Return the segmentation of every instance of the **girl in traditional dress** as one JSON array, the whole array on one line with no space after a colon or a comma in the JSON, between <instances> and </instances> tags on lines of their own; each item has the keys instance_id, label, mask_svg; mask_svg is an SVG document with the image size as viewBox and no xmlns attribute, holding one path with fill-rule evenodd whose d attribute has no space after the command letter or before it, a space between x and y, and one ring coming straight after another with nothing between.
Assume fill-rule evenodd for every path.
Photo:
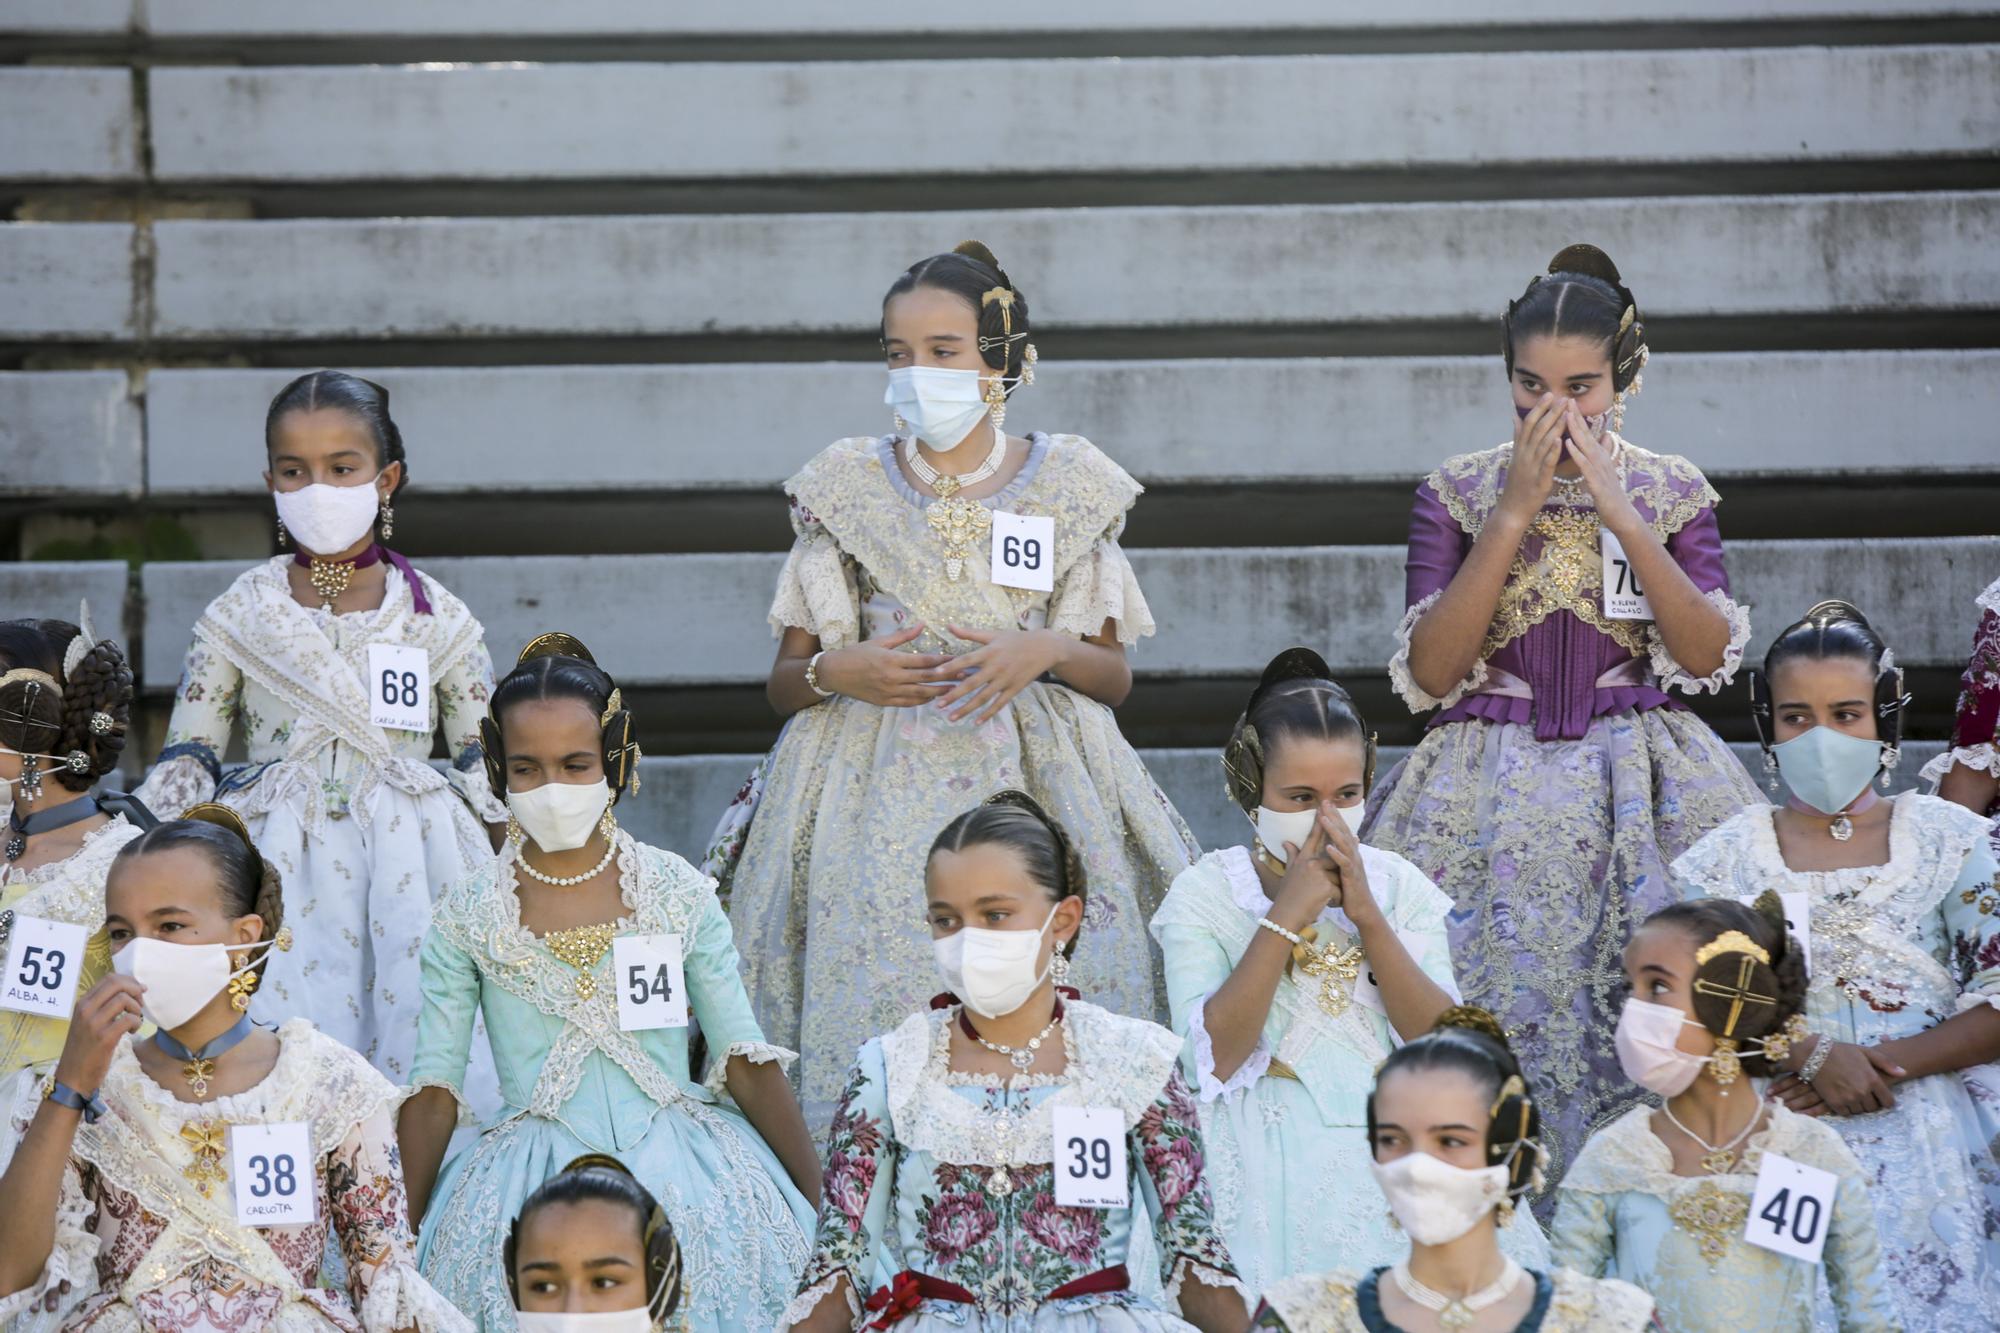
<instances>
[{"instance_id":1,"label":"girl in traditional dress","mask_svg":"<svg viewBox=\"0 0 2000 1333\"><path fill-rule=\"evenodd\" d=\"M506 1239L503 1259L521 1333L651 1333L682 1329L682 1254L670 1220L656 1200L615 1157L588 1153L568 1164L528 1196Z\"/></svg>"},{"instance_id":2,"label":"girl in traditional dress","mask_svg":"<svg viewBox=\"0 0 2000 1333\"><path fill-rule=\"evenodd\" d=\"M1373 740L1351 699L1315 652L1293 647L1271 661L1222 753L1228 790L1254 827L1251 844L1212 852L1179 876L1151 924L1163 952L1173 1027L1185 1037L1184 1062L1200 1096L1219 1223L1246 1286L1257 1292L1292 1274L1385 1264L1403 1251L1366 1164L1365 1105L1371 1077L1399 1040L1422 1035L1457 997L1444 921L1451 901L1404 858L1357 843L1354 832L1372 774ZM1546 1245L1532 1221L1505 1233L1516 1258L1546 1266Z\"/></svg>"},{"instance_id":3,"label":"girl in traditional dress","mask_svg":"<svg viewBox=\"0 0 2000 1333\"><path fill-rule=\"evenodd\" d=\"M2000 742L2000 678L2000 580L1996 580L1976 599L1981 616L1974 633L1972 651L1961 680L1951 747L1925 765L1920 776L1933 784L1934 793L1991 819L1995 854L2000 856Z\"/></svg>"},{"instance_id":4,"label":"girl in traditional dress","mask_svg":"<svg viewBox=\"0 0 2000 1333\"><path fill-rule=\"evenodd\" d=\"M1467 999L1496 1013L1539 1083L1555 1176L1592 1127L1615 1116L1634 1096L1617 1071L1609 1040L1622 974L1618 954L1635 921L1672 899L1666 869L1671 859L1757 797L1753 783L1719 738L1666 691L1717 691L1732 678L1749 635L1748 614L1731 599L1714 515L1718 495L1686 459L1642 450L1616 433L1648 352L1636 306L1608 256L1582 244L1561 251L1503 319L1504 352L1516 419L1513 443L1449 459L1418 488L1409 541L1407 606L1390 678L1413 709L1440 708L1421 743L1371 796L1365 841L1406 857L1456 900L1450 923L1453 963Z\"/></svg>"},{"instance_id":5,"label":"girl in traditional dress","mask_svg":"<svg viewBox=\"0 0 2000 1333\"><path fill-rule=\"evenodd\" d=\"M768 693L791 722L719 831L709 866L721 876L748 965L746 979L767 1032L803 1052L803 1099L814 1124L831 1111L857 1045L922 1005L927 941L890 886L915 882L931 837L970 800L1008 786L1029 790L1075 832L1100 891L1090 902L1092 947L1078 974L1082 989L1111 1011L1153 1016L1158 1002L1145 922L1174 876L1198 851L1188 830L1118 731L1113 711L1131 687L1126 649L1154 630L1152 616L1116 540L1141 487L1086 439L1071 435L1006 436L1001 430L1009 389L1033 378L1027 300L983 246L972 242L913 266L890 287L881 327L897 434L837 441L786 483L797 537L769 616L781 639Z\"/></svg>"},{"instance_id":6,"label":"girl in traditional dress","mask_svg":"<svg viewBox=\"0 0 2000 1333\"><path fill-rule=\"evenodd\" d=\"M815 1249L783 1326L805 1330L898 1329L900 1333L1165 1333L1169 1330L1240 1331L1247 1316L1239 1281L1214 1221L1195 1100L1178 1066L1179 1041L1166 1029L1083 1002L1064 982L1086 908L1085 871L1063 830L1025 793L1007 790L953 820L939 833L928 858L925 895L936 966L949 992L862 1047L831 1126L826 1188ZM1126 1264L1141 1206L1150 1217L1163 1287L1179 1318L1135 1293Z\"/></svg>"},{"instance_id":7,"label":"girl in traditional dress","mask_svg":"<svg viewBox=\"0 0 2000 1333\"><path fill-rule=\"evenodd\" d=\"M177 1330L183 1333L248 1333L262 1329L311 1333L459 1333L470 1326L418 1274L391 1125L397 1090L361 1057L297 1018L274 1029L254 1026L247 1011L273 942L286 948L280 882L229 808L208 804L141 834L118 853L106 892L106 924L117 967L78 1004L59 1061L20 1073L6 1090L11 1134L0 1140L0 1323L20 1332ZM268 1226L244 1225L238 1211L290 1197L301 1209ZM320 1285L330 1234L346 1267L344 1287ZM268 1156L242 1152L241 1136L256 1129L271 1133ZM149 1038L134 1037L143 1017L158 1026Z\"/></svg>"},{"instance_id":8,"label":"girl in traditional dress","mask_svg":"<svg viewBox=\"0 0 2000 1333\"><path fill-rule=\"evenodd\" d=\"M1630 1283L1550 1267L1545 1256L1525 1266L1506 1253L1505 1238L1528 1220L1521 1202L1540 1178L1540 1114L1496 1020L1476 1008L1454 1007L1440 1015L1437 1030L1395 1050L1376 1073L1367 1101L1368 1166L1408 1242L1397 1246L1394 1263L1293 1276L1270 1287L1253 1326L1299 1333L1628 1333L1649 1325L1653 1301Z\"/></svg>"},{"instance_id":9,"label":"girl in traditional dress","mask_svg":"<svg viewBox=\"0 0 2000 1333\"><path fill-rule=\"evenodd\" d=\"M616 1155L663 1203L687 1256L687 1311L692 1329L767 1333L782 1310L807 1255L820 1167L784 1069L794 1054L766 1042L750 1011L730 930L709 880L672 853L638 843L616 824L612 802L638 786L634 723L615 684L574 637L550 633L533 640L497 691L482 736L491 785L505 793L512 820L504 853L444 894L423 947L423 1009L412 1095L399 1120L426 1276L489 1331L512 1328L514 1307L502 1261L503 1234L527 1197L561 1165L588 1151ZM472 1144L438 1169L463 1101L462 1082L477 1011L491 1033L504 1105ZM698 1020L712 1057L703 1083L689 1076L689 1017Z\"/></svg>"},{"instance_id":10,"label":"girl in traditional dress","mask_svg":"<svg viewBox=\"0 0 2000 1333\"><path fill-rule=\"evenodd\" d=\"M160 760L138 792L151 808L173 810L213 797L237 810L292 889L294 914L315 925L312 955L280 958L267 978L266 1007L274 1016L305 1016L400 1083L410 1076L420 987L417 957L433 896L491 858L493 845L481 821L498 827L506 814L486 785L476 732L492 683L482 627L458 598L377 541L392 532L392 500L406 480L403 444L381 386L338 371L319 371L293 380L273 400L266 422L267 480L276 502L280 540L299 548L251 568L209 605L196 624ZM448 777L427 763L440 719L456 761ZM220 761L238 731L247 749L249 764L225 772ZM476 1097L484 1106L492 1101L490 1063L481 1043ZM377 725L372 719L387 702L406 712L402 725Z\"/></svg>"},{"instance_id":11,"label":"girl in traditional dress","mask_svg":"<svg viewBox=\"0 0 2000 1333\"><path fill-rule=\"evenodd\" d=\"M14 921L30 918L79 926L88 934L87 952L79 959L75 995L85 996L110 969L110 950L103 936L105 882L113 857L151 818L124 798L92 795L93 783L115 767L125 743L134 691L132 673L117 644L56 619L0 622L0 801L11 801L0 868L0 962L5 959ZM0 1009L0 1081L29 1065L54 1060L62 1051L68 1019Z\"/></svg>"},{"instance_id":12,"label":"girl in traditional dress","mask_svg":"<svg viewBox=\"0 0 2000 1333\"><path fill-rule=\"evenodd\" d=\"M1637 1105L1592 1137L1560 1185L1552 1241L1557 1262L1589 1275L1611 1275L1636 1284L1653 1296L1666 1329L1741 1329L1748 1333L1801 1333L1814 1327L1815 1294L1822 1271L1843 1333L1903 1329L1880 1257L1868 1175L1837 1133L1777 1100L1762 1101L1750 1079L1769 1075L1797 1051L1804 1036L1805 972L1799 942L1788 937L1781 901L1767 892L1752 907L1725 899L1671 904L1646 920L1624 952L1631 988L1615 1034L1620 1061L1636 1085L1664 1099L1660 1106ZM1825 1237L1818 1265L1750 1242L1745 1233L1753 1196L1766 1154L1833 1174L1838 1182L1814 1229ZM1877 1178L1882 1190L1901 1189L1912 1182Z\"/></svg>"},{"instance_id":13,"label":"girl in traditional dress","mask_svg":"<svg viewBox=\"0 0 2000 1333\"><path fill-rule=\"evenodd\" d=\"M2000 1162L1963 1075L2000 1057L2000 905L1985 818L1940 798L1914 793L1878 798L1871 781L1893 772L1906 694L1887 647L1855 607L1835 600L1819 604L1775 639L1752 686L1753 713L1770 763L1792 789L1786 806L1757 805L1712 832L1673 865L1687 893L1740 899L1768 890L1794 895L1794 919L1808 943L1812 976L1805 1014L1814 1035L1783 1061L1773 1090L1792 1110L1829 1119L1875 1183L1874 1204L1887 1278L1907 1327L1945 1331L1990 1329L2000 1317Z\"/></svg>"}]
</instances>

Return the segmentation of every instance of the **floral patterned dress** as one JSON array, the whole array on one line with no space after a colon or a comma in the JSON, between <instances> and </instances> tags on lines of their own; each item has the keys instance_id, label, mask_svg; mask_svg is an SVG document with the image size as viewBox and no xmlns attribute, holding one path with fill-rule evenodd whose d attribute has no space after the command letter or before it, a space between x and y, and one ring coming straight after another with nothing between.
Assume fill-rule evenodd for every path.
<instances>
[{"instance_id":1,"label":"floral patterned dress","mask_svg":"<svg viewBox=\"0 0 2000 1333\"><path fill-rule=\"evenodd\" d=\"M1842 1333L1882 1333L1904 1329L1881 1261L1867 1176L1854 1155L1828 1125L1773 1103L1767 1126L1751 1136L1733 1172L1691 1178L1674 1174L1671 1151L1650 1126L1654 1107L1639 1105L1593 1136L1561 1184L1551 1239L1557 1263L1589 1276L1610 1276L1634 1284L1654 1298L1662 1327L1673 1330L1729 1330L1733 1333L1802 1333L1814 1327L1815 1296L1823 1275ZM1750 1244L1744 1233L1757 1175L1767 1151L1833 1173L1839 1180L1819 1266ZM1908 1324L1911 1333L1937 1325Z\"/></svg>"},{"instance_id":2,"label":"floral patterned dress","mask_svg":"<svg viewBox=\"0 0 2000 1333\"><path fill-rule=\"evenodd\" d=\"M1111 708L1050 679L1029 684L991 723L955 722L934 707L883 708L843 695L798 712L722 824L705 868L719 879L745 959L745 978L765 1031L801 1053L801 1097L810 1124L826 1123L858 1046L927 1001L934 960L915 895L930 842L948 821L1004 787L1027 790L1062 823L1084 860L1091 888L1084 930L1092 944L1077 969L1078 985L1114 1011L1157 1014L1156 965L1145 922L1176 874L1199 853L1193 837L1120 732ZM1127 647L1153 632L1154 621L1116 538L1141 487L1085 439L1036 434L1020 472L983 507L1054 519L1053 594L995 586L982 549L953 581L927 516L930 499L911 488L895 461L896 438L840 440L786 483L797 537L769 614L774 630L807 629L829 650L920 622L930 627L908 652L969 651L945 627L1046 628L1080 636L1096 635L1108 620Z\"/></svg>"},{"instance_id":3,"label":"floral patterned dress","mask_svg":"<svg viewBox=\"0 0 2000 1333\"><path fill-rule=\"evenodd\" d=\"M1808 1027L1835 1040L1865 1045L1915 1035L1966 1009L2000 1003L2000 899L1982 817L1935 797L1906 792L1893 799L1887 863L1818 873L1795 871L1785 864L1768 804L1749 809L1705 838L1672 867L1688 894L1748 898L1766 889L1809 895ZM1909 1329L1987 1331L2000 1322L2000 1162L1961 1073L1951 1071L1895 1084L1895 1106L1869 1114L1827 1117L1865 1169L1871 1184L1886 1273Z\"/></svg>"},{"instance_id":4,"label":"floral patterned dress","mask_svg":"<svg viewBox=\"0 0 2000 1333\"><path fill-rule=\"evenodd\" d=\"M4 959L9 913L81 926L91 934L75 993L79 1000L111 970L111 950L103 932L105 886L110 864L122 847L140 834L138 828L120 813L87 834L78 850L64 859L23 871L0 864L0 959ZM58 1058L67 1037L68 1020L0 1009L0 1081L10 1077L25 1067Z\"/></svg>"},{"instance_id":5,"label":"floral patterned dress","mask_svg":"<svg viewBox=\"0 0 2000 1333\"><path fill-rule=\"evenodd\" d=\"M0 1300L0 1324L20 1333L256 1333L389 1333L414 1327L428 1333L466 1333L469 1323L418 1275L393 1121L398 1091L356 1054L295 1018L278 1029L281 1051L269 1075L244 1092L201 1103L181 1102L142 1071L129 1041L120 1044L100 1092L110 1111L95 1125L79 1125L59 1196L53 1249L37 1282ZM204 1167L226 1172L226 1143L231 1126L307 1123L318 1158L311 1175L317 1220L303 1225L252 1229L236 1223L229 1182ZM39 1108L48 1067L22 1071L7 1090L10 1136L0 1147L2 1170ZM321 1265L331 1236L347 1271L345 1288L321 1286Z\"/></svg>"},{"instance_id":6,"label":"floral patterned dress","mask_svg":"<svg viewBox=\"0 0 2000 1333\"><path fill-rule=\"evenodd\" d=\"M1439 709L1422 742L1371 793L1363 839L1407 858L1455 900L1449 924L1453 962L1467 1001L1493 1011L1503 1024L1545 1106L1544 1139L1556 1179L1593 1128L1613 1118L1639 1095L1621 1071L1610 1041L1625 985L1621 951L1635 924L1674 899L1666 869L1674 857L1759 796L1750 777L1720 738L1666 691L1717 692L1733 678L1750 633L1749 616L1731 597L1714 510L1720 498L1695 467L1677 456L1650 453L1613 436L1626 493L1680 568L1727 620L1731 635L1718 671L1697 678L1673 659L1652 621L1613 619L1604 613L1600 520L1583 483L1558 482L1513 562L1477 663L1442 699L1422 691L1409 671L1410 632L1450 585L1505 489L1512 445L1449 459L1419 487L1411 519L1405 613L1389 675L1412 710Z\"/></svg>"},{"instance_id":7,"label":"floral patterned dress","mask_svg":"<svg viewBox=\"0 0 2000 1333\"><path fill-rule=\"evenodd\" d=\"M1363 1275L1350 1270L1291 1278L1271 1289L1251 1328L1282 1330L1286 1333L1401 1333L1384 1315L1378 1294L1388 1269L1379 1267ZM1511 1333L1633 1333L1652 1325L1653 1300L1637 1287L1617 1279L1587 1278L1569 1269L1529 1270L1536 1290L1529 1310Z\"/></svg>"},{"instance_id":8,"label":"floral patterned dress","mask_svg":"<svg viewBox=\"0 0 2000 1333\"><path fill-rule=\"evenodd\" d=\"M488 788L477 733L494 682L480 624L457 597L420 572L422 606L409 579L389 565L384 600L377 610L337 614L293 600L286 573L292 558L280 555L247 571L206 609L196 625L159 762L137 793L149 808L169 818L197 802L218 799L240 812L260 850L282 873L288 919L311 930L316 947L272 956L258 1004L276 1016L306 1016L399 1083L410 1078L420 994L418 954L434 896L494 855L481 821L504 822L506 809ZM380 728L369 722L369 647L377 643L421 648L429 659L431 727L421 732ZM481 1041L472 1093L482 1110L495 1104L490 1060ZM457 761L447 776L428 761L440 720ZM219 761L240 731L249 763L226 771Z\"/></svg>"},{"instance_id":9,"label":"floral patterned dress","mask_svg":"<svg viewBox=\"0 0 2000 1333\"><path fill-rule=\"evenodd\" d=\"M964 1329L987 1333L1161 1333L1190 1327L1134 1291L1125 1266L1141 1201L1151 1224L1163 1286L1171 1303L1190 1273L1207 1285L1242 1288L1214 1222L1195 1101L1177 1065L1180 1042L1163 1028L1072 1000L1060 1025L1069 1064L1061 1075L998 1078L949 1070L950 1025L960 1016L955 1006L918 1014L862 1047L833 1120L817 1243L784 1326L803 1318L845 1277L856 1324L911 1333ZM1123 1116L1132 1208L1102 1209L1058 1206L1055 1201L1053 1107L1113 1108ZM1013 1188L997 1196L988 1185L1003 1164Z\"/></svg>"}]
</instances>

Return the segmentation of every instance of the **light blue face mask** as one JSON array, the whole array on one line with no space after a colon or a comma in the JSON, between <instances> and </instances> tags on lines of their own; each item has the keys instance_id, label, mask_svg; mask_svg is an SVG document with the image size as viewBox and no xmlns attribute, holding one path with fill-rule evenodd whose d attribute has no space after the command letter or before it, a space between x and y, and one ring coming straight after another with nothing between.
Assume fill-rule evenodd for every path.
<instances>
[{"instance_id":1,"label":"light blue face mask","mask_svg":"<svg viewBox=\"0 0 2000 1333\"><path fill-rule=\"evenodd\" d=\"M1838 814L1862 794L1881 766L1882 744L1878 740L1856 737L1825 726L1817 726L1771 749L1781 773L1795 797L1823 814Z\"/></svg>"}]
</instances>

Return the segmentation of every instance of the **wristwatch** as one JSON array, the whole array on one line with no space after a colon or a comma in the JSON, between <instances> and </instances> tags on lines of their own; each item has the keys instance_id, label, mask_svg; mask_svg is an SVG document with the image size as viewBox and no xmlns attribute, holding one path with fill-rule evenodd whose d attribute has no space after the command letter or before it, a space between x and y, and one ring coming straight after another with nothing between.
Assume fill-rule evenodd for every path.
<instances>
[{"instance_id":1,"label":"wristwatch","mask_svg":"<svg viewBox=\"0 0 2000 1333\"><path fill-rule=\"evenodd\" d=\"M44 1092L48 1100L60 1106L80 1112L85 1124L95 1124L108 1110L97 1091L86 1096L51 1077Z\"/></svg>"}]
</instances>

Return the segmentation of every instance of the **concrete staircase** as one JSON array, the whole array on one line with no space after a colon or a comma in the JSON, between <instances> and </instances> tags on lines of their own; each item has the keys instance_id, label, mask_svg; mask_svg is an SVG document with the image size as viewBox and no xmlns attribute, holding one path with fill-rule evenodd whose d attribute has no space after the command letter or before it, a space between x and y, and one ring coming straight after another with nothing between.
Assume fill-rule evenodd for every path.
<instances>
[{"instance_id":1,"label":"concrete staircase","mask_svg":"<svg viewBox=\"0 0 2000 1333\"><path fill-rule=\"evenodd\" d=\"M1590 238L1615 255L1643 304L1657 355L1627 425L1638 443L1688 454L1718 482L1737 593L1754 606L1761 641L1818 596L1849 595L1878 619L1914 676L1918 761L1943 737L1979 591L2000 561L2000 3L1665 0L1638 20L1583 0L1111 4L1020 0L1002 10L615 0L352 0L339 6L249 6L216 0L0 0L0 301L0 605L7 614L72 614L78 590L137 647L155 749L193 615L244 563L271 551L259 431L269 394L303 366L360 368L392 386L413 472L396 543L470 601L503 664L528 633L557 625L580 633L638 698L650 753L639 827L690 852L776 726L760 696L772 646L762 616L788 531L776 485L830 438L885 428L873 322L882 287L911 260L979 235L1031 296L1044 369L1009 425L1085 432L1149 485L1127 538L1161 624L1120 720L1206 840L1237 836L1211 758L1259 665L1286 642L1315 644L1355 686L1389 746L1420 734L1383 675L1402 598L1400 544L1411 486L1444 454L1499 442L1510 420L1495 349L1497 312L1561 243ZM1748 740L1741 689L1699 706L1734 741Z\"/></svg>"}]
</instances>

